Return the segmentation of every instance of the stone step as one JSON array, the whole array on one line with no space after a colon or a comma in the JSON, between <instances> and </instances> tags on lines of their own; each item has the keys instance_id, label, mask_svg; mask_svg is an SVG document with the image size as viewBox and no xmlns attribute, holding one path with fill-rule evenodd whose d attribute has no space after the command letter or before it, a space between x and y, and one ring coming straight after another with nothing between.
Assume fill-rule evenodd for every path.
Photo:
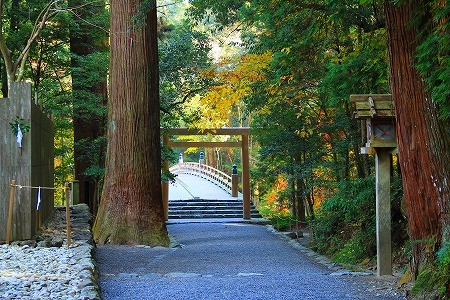
<instances>
[{"instance_id":1,"label":"stone step","mask_svg":"<svg viewBox=\"0 0 450 300\"><path fill-rule=\"evenodd\" d=\"M243 214L242 212L234 214L205 214L198 212L194 214L184 215L179 215L177 214L173 215L169 214L169 219L186 219L207 218L243 218ZM261 218L261 216L257 213L252 213L250 218Z\"/></svg>"},{"instance_id":2,"label":"stone step","mask_svg":"<svg viewBox=\"0 0 450 300\"><path fill-rule=\"evenodd\" d=\"M209 202L222 203L241 203L243 202L242 199L235 199L231 198L229 199L200 199L194 198L196 199L192 199L174 200L169 200L169 203L205 203Z\"/></svg>"},{"instance_id":3,"label":"stone step","mask_svg":"<svg viewBox=\"0 0 450 300\"><path fill-rule=\"evenodd\" d=\"M204 209L213 210L218 210L237 209L241 209L242 211L243 207L242 204L234 205L222 205L218 206L213 204L209 205L169 205L169 209L174 210L200 210Z\"/></svg>"},{"instance_id":4,"label":"stone step","mask_svg":"<svg viewBox=\"0 0 450 300\"><path fill-rule=\"evenodd\" d=\"M213 201L205 202L190 202L188 203L181 201L177 202L169 202L169 206L172 207L198 207L213 206L218 207L237 206L241 206L242 208L242 202L217 202Z\"/></svg>"},{"instance_id":5,"label":"stone step","mask_svg":"<svg viewBox=\"0 0 450 300\"><path fill-rule=\"evenodd\" d=\"M199 199L192 199L188 200L169 200L169 219L184 219L207 218L243 218L243 206L242 199L209 200ZM261 216L257 210L252 205L251 210L251 218L261 218Z\"/></svg>"},{"instance_id":6,"label":"stone step","mask_svg":"<svg viewBox=\"0 0 450 300\"><path fill-rule=\"evenodd\" d=\"M184 219L207 218L243 218L243 213L242 209L238 210L218 211L199 210L191 211L193 210L183 211L169 211L169 219ZM261 215L255 210L251 210L251 218L261 218Z\"/></svg>"},{"instance_id":7,"label":"stone step","mask_svg":"<svg viewBox=\"0 0 450 300\"><path fill-rule=\"evenodd\" d=\"M203 219L201 218L208 219L229 218L241 218L244 216L241 214L226 214L218 215L220 214L208 215L200 214L196 214L194 215L188 215L184 216L176 215L169 215L169 220L178 219Z\"/></svg>"},{"instance_id":8,"label":"stone step","mask_svg":"<svg viewBox=\"0 0 450 300\"><path fill-rule=\"evenodd\" d=\"M175 212L184 213L190 211L197 211L214 212L218 212L237 211L242 212L244 207L240 206L242 207L169 207L169 213ZM257 210L251 207L251 211L253 211L257 212Z\"/></svg>"},{"instance_id":9,"label":"stone step","mask_svg":"<svg viewBox=\"0 0 450 300\"><path fill-rule=\"evenodd\" d=\"M217 213L221 214L226 213L242 213L242 207L240 210L239 208L235 209L223 209L219 210L215 209L192 209L180 210L169 208L169 214L172 213L182 214L187 214L200 212L206 214L213 214Z\"/></svg>"}]
</instances>

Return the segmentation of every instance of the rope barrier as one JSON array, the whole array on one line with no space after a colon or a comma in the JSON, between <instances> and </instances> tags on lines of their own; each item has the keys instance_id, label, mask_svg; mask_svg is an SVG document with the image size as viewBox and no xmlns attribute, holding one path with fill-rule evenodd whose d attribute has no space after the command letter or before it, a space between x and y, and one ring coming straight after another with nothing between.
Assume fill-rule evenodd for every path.
<instances>
[{"instance_id":1,"label":"rope barrier","mask_svg":"<svg viewBox=\"0 0 450 300\"><path fill-rule=\"evenodd\" d=\"M27 186L16 184L16 180L11 180L10 189L10 195L8 211L7 229L6 236L6 244L10 244L12 229L13 215L13 211L15 195L15 187L18 187L20 189L25 188L43 190L41 189L48 190L65 190L66 214L66 227L67 247L69 247L71 243L71 236L70 213L69 192L70 188L67 182L64 187L43 187ZM39 214L39 210L38 211Z\"/></svg>"},{"instance_id":2,"label":"rope barrier","mask_svg":"<svg viewBox=\"0 0 450 300\"><path fill-rule=\"evenodd\" d=\"M27 186L20 185L14 184L9 185L13 187L18 187L20 189L25 188L36 189L53 190L65 190L65 187L43 187Z\"/></svg>"}]
</instances>

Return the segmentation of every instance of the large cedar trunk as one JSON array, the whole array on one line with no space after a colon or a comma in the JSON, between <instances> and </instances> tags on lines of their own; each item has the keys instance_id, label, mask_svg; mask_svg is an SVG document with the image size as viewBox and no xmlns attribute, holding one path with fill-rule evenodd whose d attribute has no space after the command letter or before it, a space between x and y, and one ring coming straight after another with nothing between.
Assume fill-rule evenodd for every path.
<instances>
[{"instance_id":1,"label":"large cedar trunk","mask_svg":"<svg viewBox=\"0 0 450 300\"><path fill-rule=\"evenodd\" d=\"M90 107L89 101L93 100L86 95L90 94L102 100L100 104L107 105L107 76L106 72L100 75L96 82L91 87L85 84L87 76L93 76L83 71L83 67L79 61L78 57L82 57L100 51L106 51L107 36L101 29L97 29L95 38L92 33L92 24L85 22L97 14L101 14L105 7L105 3L100 1L93 5L86 6L86 0L69 0L69 6L75 8L83 8L76 10L76 16L70 31L70 52L77 55L71 57L72 77L73 104L74 110L73 115L74 137L74 159L75 179L79 181L79 197L80 203L85 203L89 205L91 213L95 214L97 209L96 197L95 195L98 188L98 178L89 178L85 175L87 170L90 166L94 165L100 168L104 166L104 150L101 146L96 153L88 153L86 150L86 145L92 144L95 140L105 135L105 129L106 117L91 111L86 112L86 107Z\"/></svg>"},{"instance_id":2,"label":"large cedar trunk","mask_svg":"<svg viewBox=\"0 0 450 300\"><path fill-rule=\"evenodd\" d=\"M110 0L111 23L110 90L110 101L108 107L108 140L105 181L100 206L94 226L94 238L97 243L162 245L167 246L169 241L164 219L161 190L161 164L159 110L156 1L150 1L150 11L145 14L145 20L138 21L137 12L141 1L127 0Z\"/></svg>"},{"instance_id":3,"label":"large cedar trunk","mask_svg":"<svg viewBox=\"0 0 450 300\"><path fill-rule=\"evenodd\" d=\"M416 71L414 64L414 57L417 45L420 41L417 33L414 29L412 19L417 10L429 9L425 1L403 1L401 5L394 5L391 1L386 0L385 5L388 36L388 43L390 54L390 83L395 106L398 140L398 149L403 179L404 196L408 210L410 234L413 241L413 258L411 264L413 274L417 275L420 267L430 262L434 257L443 240L448 239L449 213L449 198L448 177L450 173L449 146L450 137L448 124L439 119L438 109L427 92L423 80Z\"/></svg>"}]
</instances>

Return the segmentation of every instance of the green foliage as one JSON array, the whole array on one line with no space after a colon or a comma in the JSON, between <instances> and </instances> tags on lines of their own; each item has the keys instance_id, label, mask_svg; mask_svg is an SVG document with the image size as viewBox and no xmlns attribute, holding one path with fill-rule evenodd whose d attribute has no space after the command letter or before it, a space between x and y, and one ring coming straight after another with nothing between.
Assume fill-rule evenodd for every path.
<instances>
[{"instance_id":1,"label":"green foliage","mask_svg":"<svg viewBox=\"0 0 450 300\"><path fill-rule=\"evenodd\" d=\"M440 111L440 117L445 120L450 120L450 26L448 19L450 15L450 4L447 2L442 3L442 1L434 0L429 4L431 8L432 19L425 24L418 25L423 41L418 47L416 56L417 60L416 65L419 72L425 80L428 89L431 93L433 100L439 105ZM417 19L423 17L422 13L426 11L424 8L418 15ZM420 19L415 21L420 22Z\"/></svg>"},{"instance_id":2,"label":"green foliage","mask_svg":"<svg viewBox=\"0 0 450 300\"><path fill-rule=\"evenodd\" d=\"M360 179L352 181L343 181L337 184L336 191L334 195L322 202L322 206L316 213L316 219L312 220L311 224L314 234L313 246L318 252L332 256L337 261L343 263L356 263L374 255L376 251L375 230L375 211L374 178L370 176L364 179Z\"/></svg>"},{"instance_id":3,"label":"green foliage","mask_svg":"<svg viewBox=\"0 0 450 300\"><path fill-rule=\"evenodd\" d=\"M374 254L372 246L374 245L368 245L367 234L363 233L359 230L355 232L353 236L346 242L342 248L333 255L332 259L337 262L345 265L350 264L354 265L359 263L363 260L370 257ZM373 237L369 241L373 244Z\"/></svg>"},{"instance_id":4,"label":"green foliage","mask_svg":"<svg viewBox=\"0 0 450 300\"><path fill-rule=\"evenodd\" d=\"M230 5L225 1L191 1L193 7L191 11L199 20L204 21L211 16L214 22L222 22L222 28L227 29L237 19L239 23L233 24L242 30L242 42L248 52L258 54L269 52L274 55L263 79L251 85L251 92L245 96L243 106L252 127L257 129L254 139L257 143L258 158L250 176L258 188L261 202L258 208L269 218L278 214L283 215L303 201L309 210L311 225L315 235L314 245L317 250L334 257L337 261L354 263L375 255L375 210L374 179L371 175L373 160L363 157L358 153L361 142L360 126L354 121L349 100L349 94L374 93L388 93L388 79L387 52L382 1L299 1L295 3L278 0L254 0ZM401 187L394 200L396 227L399 233L404 233L404 220L400 209ZM274 186L280 176L285 178L287 183L284 190L275 190ZM404 234L399 234L399 240L404 239Z\"/></svg>"},{"instance_id":5,"label":"green foliage","mask_svg":"<svg viewBox=\"0 0 450 300\"><path fill-rule=\"evenodd\" d=\"M436 299L449 299L450 295L450 242L445 242L442 248L437 253L436 260L432 264L427 266L420 271L412 290L413 294Z\"/></svg>"},{"instance_id":6,"label":"green foliage","mask_svg":"<svg viewBox=\"0 0 450 300\"><path fill-rule=\"evenodd\" d=\"M280 231L284 231L289 230L294 226L296 219L290 216L278 216L270 218L269 219L276 230Z\"/></svg>"},{"instance_id":7,"label":"green foliage","mask_svg":"<svg viewBox=\"0 0 450 300\"><path fill-rule=\"evenodd\" d=\"M162 126L169 124L174 127L178 122L189 123L194 117L190 114L180 109L186 102L199 93L205 90L209 82L202 74L202 70L210 67L210 58L207 56L210 49L209 43L206 36L194 30L189 23L183 21L179 24L175 24L171 31L165 33L159 44L159 51L160 61L159 65L160 75L160 98L162 114Z\"/></svg>"},{"instance_id":8,"label":"green foliage","mask_svg":"<svg viewBox=\"0 0 450 300\"><path fill-rule=\"evenodd\" d=\"M54 158L55 164L54 172L55 178L55 187L63 187L65 182L73 180L74 169L73 146L73 126L67 118L59 117L54 117L54 129L55 135L54 139L55 145L54 153L55 159ZM60 189L55 192L55 204L62 205L65 198L64 191Z\"/></svg>"},{"instance_id":9,"label":"green foliage","mask_svg":"<svg viewBox=\"0 0 450 300\"><path fill-rule=\"evenodd\" d=\"M138 5L135 13L133 17L134 25L139 28L143 27L148 24L146 24L149 13L150 12L156 10L157 4L156 0L142 0L138 2Z\"/></svg>"},{"instance_id":10,"label":"green foliage","mask_svg":"<svg viewBox=\"0 0 450 300\"><path fill-rule=\"evenodd\" d=\"M103 1L95 3L84 0L72 0L68 2L72 7L73 14L68 15L67 23L70 35L70 70L71 82L70 98L74 128L74 160L77 179L82 181L87 180L95 184L94 189L100 192L103 183L106 148L107 94L107 78L109 58L109 48L107 44L107 36L106 29L109 24L109 13Z\"/></svg>"},{"instance_id":11,"label":"green foliage","mask_svg":"<svg viewBox=\"0 0 450 300\"><path fill-rule=\"evenodd\" d=\"M230 0L190 0L191 7L189 13L192 18L200 22L206 22L210 23L215 22L217 26L225 26L234 24L234 22L238 21L238 13L239 9L242 5L240 1Z\"/></svg>"},{"instance_id":12,"label":"green foliage","mask_svg":"<svg viewBox=\"0 0 450 300\"><path fill-rule=\"evenodd\" d=\"M211 60L209 53L211 48L208 36L198 30L186 16L186 4L181 2L177 3L166 0L159 3L161 7L157 9L163 17L160 18L159 31L159 49L160 95L161 117L161 126L187 126L195 119L198 112L195 108L189 111L184 109L185 104L202 92L205 91L210 81L202 75L203 70L210 67Z\"/></svg>"},{"instance_id":13,"label":"green foliage","mask_svg":"<svg viewBox=\"0 0 450 300\"><path fill-rule=\"evenodd\" d=\"M16 118L14 121L14 122L9 123L11 127L11 129L14 135L17 136L20 127L21 132L24 133L28 132L30 129L30 125L27 123L25 123L23 118L19 116L16 116Z\"/></svg>"},{"instance_id":14,"label":"green foliage","mask_svg":"<svg viewBox=\"0 0 450 300\"><path fill-rule=\"evenodd\" d=\"M171 148L164 145L161 145L161 168L163 168L163 163L167 160L174 162L172 161L177 161L178 156L175 151ZM169 171L165 171L161 173L162 177L162 181L174 182L175 180L176 175L172 173Z\"/></svg>"}]
</instances>

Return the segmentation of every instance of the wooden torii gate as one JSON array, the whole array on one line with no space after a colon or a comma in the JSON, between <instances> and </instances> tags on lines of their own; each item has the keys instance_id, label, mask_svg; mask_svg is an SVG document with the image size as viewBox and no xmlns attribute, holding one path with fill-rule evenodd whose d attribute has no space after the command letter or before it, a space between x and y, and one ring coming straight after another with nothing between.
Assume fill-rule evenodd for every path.
<instances>
[{"instance_id":1,"label":"wooden torii gate","mask_svg":"<svg viewBox=\"0 0 450 300\"><path fill-rule=\"evenodd\" d=\"M196 129L184 128L175 128L161 129L163 138L163 144L170 147L240 147L242 151L242 169L243 219L251 219L250 192L249 161L249 143L250 127L224 127L222 128ZM170 137L176 135L220 135L241 136L241 141L233 142L204 142L182 141L171 141ZM162 186L163 202L166 221L168 218L169 186L168 182L163 182ZM163 171L169 171L169 161L164 162Z\"/></svg>"}]
</instances>

